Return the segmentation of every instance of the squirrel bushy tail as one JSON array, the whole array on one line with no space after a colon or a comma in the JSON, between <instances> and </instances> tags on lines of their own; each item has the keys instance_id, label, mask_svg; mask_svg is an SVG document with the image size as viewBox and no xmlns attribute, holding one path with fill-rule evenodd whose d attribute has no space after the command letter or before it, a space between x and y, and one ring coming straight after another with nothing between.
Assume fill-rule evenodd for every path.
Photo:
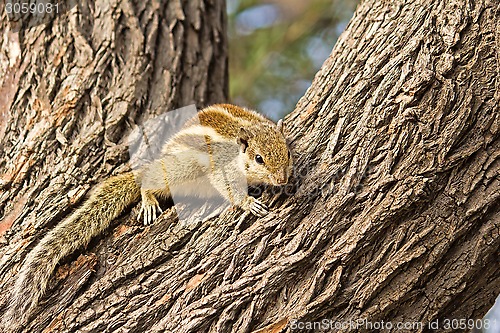
<instances>
[{"instance_id":1,"label":"squirrel bushy tail","mask_svg":"<svg viewBox=\"0 0 500 333\"><path fill-rule=\"evenodd\" d=\"M85 247L93 237L101 233L109 226L110 222L121 214L123 210L133 203L138 201L140 197L140 186L136 182L134 174L130 172L113 177L102 183L83 205L49 232L28 255L19 273L11 295L11 302L4 316L2 326L7 331L15 331L20 327L25 325L30 314L44 294L50 277L59 261L79 248Z\"/></svg>"}]
</instances>

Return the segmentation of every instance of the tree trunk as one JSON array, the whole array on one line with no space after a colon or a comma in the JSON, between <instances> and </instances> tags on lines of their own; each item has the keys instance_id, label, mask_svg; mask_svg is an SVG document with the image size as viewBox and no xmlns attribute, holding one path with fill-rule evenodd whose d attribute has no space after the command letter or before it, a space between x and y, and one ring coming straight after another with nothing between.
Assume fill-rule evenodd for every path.
<instances>
[{"instance_id":1,"label":"tree trunk","mask_svg":"<svg viewBox=\"0 0 500 333\"><path fill-rule=\"evenodd\" d=\"M319 326L332 331L431 331L437 323L440 331L467 331L473 328L455 329L462 323L445 320L482 318L500 291L500 194L499 85L500 5L494 1L415 1L408 3L369 0L362 3L304 97L286 121L295 160L294 194L275 194L268 188L261 198L272 208L269 216L259 219L231 209L205 223L178 224L170 209L152 226L145 228L135 221L138 207L116 221L107 233L61 264L51 280L51 288L25 332L311 332ZM223 5L197 3L198 11L173 5L134 5L124 1L108 6L83 4L48 27L39 27L11 38L10 50L0 63L13 69L3 77L2 109L11 111L2 115L1 169L3 230L1 304L3 310L20 264L33 245L79 201L86 190L109 174L123 170L126 148L119 144L131 125L168 109L192 103L204 104L225 98L225 47ZM14 57L16 44L23 55Z\"/></svg>"},{"instance_id":2,"label":"tree trunk","mask_svg":"<svg viewBox=\"0 0 500 333\"><path fill-rule=\"evenodd\" d=\"M155 116L176 108L194 103L199 107L227 100L227 50L225 2L221 0L157 1L150 3L139 1L91 1L81 1L66 13L61 13L45 24L30 27L29 22L8 22L6 8L1 4L0 103L0 242L1 266L0 316L9 301L9 292L26 255L49 230L74 209L91 187L111 175L128 170L125 139L134 127ZM114 270L118 263L139 249L127 253L125 245L144 230L135 221L128 224L116 220L115 227L101 239L96 240L61 266L50 283L53 288L25 332L40 332L56 318L92 285ZM114 327L115 319L105 324Z\"/></svg>"}]
</instances>

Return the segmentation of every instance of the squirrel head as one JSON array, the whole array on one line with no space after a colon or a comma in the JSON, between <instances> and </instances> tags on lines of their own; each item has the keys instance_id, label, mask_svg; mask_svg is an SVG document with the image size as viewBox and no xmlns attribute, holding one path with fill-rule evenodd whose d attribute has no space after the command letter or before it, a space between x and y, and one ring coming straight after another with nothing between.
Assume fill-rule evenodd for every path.
<instances>
[{"instance_id":1,"label":"squirrel head","mask_svg":"<svg viewBox=\"0 0 500 333\"><path fill-rule=\"evenodd\" d=\"M276 186L281 186L287 184L292 172L293 164L291 154L284 136L284 126L281 119L277 125L270 122L262 127L262 123L250 127L240 128L240 132L238 138L238 142L243 159L248 185L268 184Z\"/></svg>"}]
</instances>

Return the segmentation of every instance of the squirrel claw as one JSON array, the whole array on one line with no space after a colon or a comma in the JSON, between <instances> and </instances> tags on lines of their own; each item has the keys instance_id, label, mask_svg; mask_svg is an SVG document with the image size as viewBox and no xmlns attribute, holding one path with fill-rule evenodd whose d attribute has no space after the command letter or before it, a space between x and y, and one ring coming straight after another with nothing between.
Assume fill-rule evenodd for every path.
<instances>
[{"instance_id":1,"label":"squirrel claw","mask_svg":"<svg viewBox=\"0 0 500 333\"><path fill-rule=\"evenodd\" d=\"M157 200L153 194L147 191L143 191L141 194L142 198L141 209L139 213L139 219L142 218L145 226L152 224L161 213L163 212L159 205Z\"/></svg>"},{"instance_id":2,"label":"squirrel claw","mask_svg":"<svg viewBox=\"0 0 500 333\"><path fill-rule=\"evenodd\" d=\"M269 212L267 206L264 204L259 200L252 197L249 197L250 203L249 201L248 207L250 212L254 215L258 217L262 217L268 214Z\"/></svg>"},{"instance_id":3,"label":"squirrel claw","mask_svg":"<svg viewBox=\"0 0 500 333\"><path fill-rule=\"evenodd\" d=\"M148 204L143 202L141 209L139 213L139 217L143 217L144 225L148 225L152 224L163 211L162 210L158 204L159 203L153 204Z\"/></svg>"}]
</instances>

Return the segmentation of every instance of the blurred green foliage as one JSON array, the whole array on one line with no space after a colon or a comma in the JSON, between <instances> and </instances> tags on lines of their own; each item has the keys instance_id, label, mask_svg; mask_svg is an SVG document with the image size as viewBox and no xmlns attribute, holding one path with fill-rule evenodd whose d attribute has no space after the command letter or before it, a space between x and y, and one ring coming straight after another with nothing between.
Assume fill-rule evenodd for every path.
<instances>
[{"instance_id":1,"label":"blurred green foliage","mask_svg":"<svg viewBox=\"0 0 500 333\"><path fill-rule=\"evenodd\" d=\"M257 109L275 120L292 111L296 103L310 85L315 74L329 55L338 37L342 33L352 16L359 0L227 0L228 17L230 92L232 101L237 104Z\"/></svg>"}]
</instances>

